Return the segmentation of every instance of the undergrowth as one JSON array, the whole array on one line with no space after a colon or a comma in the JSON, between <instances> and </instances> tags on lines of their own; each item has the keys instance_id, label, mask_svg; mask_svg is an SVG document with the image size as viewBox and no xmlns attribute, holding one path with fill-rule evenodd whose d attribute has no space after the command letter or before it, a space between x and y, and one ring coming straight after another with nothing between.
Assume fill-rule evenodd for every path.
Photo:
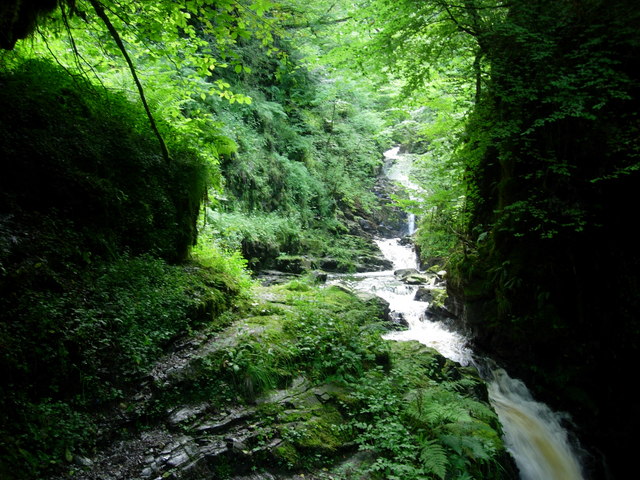
<instances>
[{"instance_id":1,"label":"undergrowth","mask_svg":"<svg viewBox=\"0 0 640 480\"><path fill-rule=\"evenodd\" d=\"M280 468L301 472L322 468L335 478L353 478L355 474L375 479L452 479L473 478L496 479L510 478L498 418L487 402L485 389L475 370L463 368L416 342L392 342L383 340L381 334L386 328L378 307L359 299L337 287L316 287L302 280L296 280L283 285L258 289L269 301L256 301L235 328L237 333L234 343L198 361L196 370L188 382L198 401L207 400L230 404L236 401L257 405L265 413L260 424L267 442L276 437L283 441L273 453ZM302 383L314 386L331 385L330 394L320 403L284 407L271 397L272 390L294 389ZM353 451L354 447L368 454L363 461L347 470L334 462L337 452Z\"/></svg>"},{"instance_id":2,"label":"undergrowth","mask_svg":"<svg viewBox=\"0 0 640 480\"><path fill-rule=\"evenodd\" d=\"M372 453L372 460L363 469L374 478L387 479L418 479L507 478L501 463L505 457L498 417L488 404L475 396L474 391L480 383L480 379L468 374L461 375L460 370L417 343L395 344L391 352L391 370L387 373L379 369L368 372L355 386L354 397L358 400L349 409L359 449Z\"/></svg>"},{"instance_id":3,"label":"undergrowth","mask_svg":"<svg viewBox=\"0 0 640 480\"><path fill-rule=\"evenodd\" d=\"M173 340L190 333L195 329L213 325L250 282L245 273L245 281L238 274L232 260L201 254L202 263L191 263L184 266L172 266L150 256L126 257L79 272L76 278L68 279L63 290L27 291L16 301L3 300L2 342L4 347L0 359L4 373L1 422L3 462L30 465L25 472L35 474L45 467L64 463L71 453L90 448L95 440L96 413L123 399ZM22 412L16 420L15 412Z\"/></svg>"}]
</instances>

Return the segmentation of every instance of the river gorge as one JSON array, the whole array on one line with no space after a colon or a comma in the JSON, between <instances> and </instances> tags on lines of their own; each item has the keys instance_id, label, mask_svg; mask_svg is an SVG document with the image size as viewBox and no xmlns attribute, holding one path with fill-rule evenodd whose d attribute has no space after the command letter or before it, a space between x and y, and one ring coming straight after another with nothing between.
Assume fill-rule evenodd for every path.
<instances>
[{"instance_id":1,"label":"river gorge","mask_svg":"<svg viewBox=\"0 0 640 480\"><path fill-rule=\"evenodd\" d=\"M416 300L416 294L421 286L404 283L400 277L403 272L419 272L419 264L414 250L411 244L398 238L380 238L375 241L385 257L393 263L393 270L334 276L331 281L359 291L374 293L389 303L392 314L403 319L407 326L406 330L388 333L385 338L398 341L415 340L436 350L442 355L463 365L474 365L488 383L489 398L502 423L506 444L518 467L522 480L584 480L577 443L563 427L563 421L568 418L565 414L553 411L542 403L536 401L522 381L510 377L506 371L487 358L478 357L469 349L467 338L442 321L432 320L427 312L429 302ZM385 153L387 163L386 174L392 180L401 182L405 188L414 188L408 177L410 162L407 155L399 154L397 147ZM442 291L445 287L441 276L432 274L430 284L425 288ZM410 216L407 227L407 233L413 233L413 220Z\"/></svg>"}]
</instances>

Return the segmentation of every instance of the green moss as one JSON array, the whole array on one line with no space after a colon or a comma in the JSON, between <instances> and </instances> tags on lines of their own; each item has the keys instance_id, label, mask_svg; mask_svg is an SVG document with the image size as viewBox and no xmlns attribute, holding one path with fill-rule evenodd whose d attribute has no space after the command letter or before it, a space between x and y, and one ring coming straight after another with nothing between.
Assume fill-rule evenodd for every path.
<instances>
[{"instance_id":1,"label":"green moss","mask_svg":"<svg viewBox=\"0 0 640 480\"><path fill-rule=\"evenodd\" d=\"M446 289L442 288L443 289L435 289L431 290L432 296L431 304L435 307L439 307L441 308L445 306L445 302L448 296Z\"/></svg>"},{"instance_id":2,"label":"green moss","mask_svg":"<svg viewBox=\"0 0 640 480\"><path fill-rule=\"evenodd\" d=\"M325 450L334 451L343 446L348 439L342 428L345 424L345 420L335 408L325 407L313 411L315 415L302 425L302 436L295 442L298 447L304 449L312 449L315 451L321 451Z\"/></svg>"},{"instance_id":3,"label":"green moss","mask_svg":"<svg viewBox=\"0 0 640 480\"><path fill-rule=\"evenodd\" d=\"M200 203L206 188L207 168L197 154L180 144L172 145L173 162L168 163L163 160L145 114L140 108L120 95L95 87L86 80L69 75L65 70L46 61L28 61L1 75L0 108L0 148L4 157L0 182L0 209L8 208L19 220L16 227L33 232L32 243L39 254L45 252L69 262L84 264L98 257L110 257L125 250L138 254L151 252L173 261L185 258L189 247L195 240L195 224ZM74 234L74 243L61 249L49 243ZM49 218L54 225L44 228ZM21 245L27 252L30 245Z\"/></svg>"},{"instance_id":4,"label":"green moss","mask_svg":"<svg viewBox=\"0 0 640 480\"><path fill-rule=\"evenodd\" d=\"M274 456L277 462L283 466L289 468L293 468L300 465L300 456L297 450L290 442L284 442L274 449Z\"/></svg>"},{"instance_id":5,"label":"green moss","mask_svg":"<svg viewBox=\"0 0 640 480\"><path fill-rule=\"evenodd\" d=\"M312 288L306 283L298 280L294 280L292 281L287 283L284 287L288 290L298 292L303 292L308 291Z\"/></svg>"}]
</instances>

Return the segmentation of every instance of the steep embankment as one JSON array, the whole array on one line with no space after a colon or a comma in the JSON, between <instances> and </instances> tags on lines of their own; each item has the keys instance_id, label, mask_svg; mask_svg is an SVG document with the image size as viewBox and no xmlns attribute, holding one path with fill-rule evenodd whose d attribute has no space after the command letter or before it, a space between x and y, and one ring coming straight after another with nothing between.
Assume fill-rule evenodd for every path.
<instances>
[{"instance_id":1,"label":"steep embankment","mask_svg":"<svg viewBox=\"0 0 640 480\"><path fill-rule=\"evenodd\" d=\"M640 180L638 173L638 117L640 82L635 66L638 62L637 12L629 1L591 2L589 10L563 2L515 2L499 31L488 37L492 77L472 120L466 152L468 157L469 201L472 216L468 241L453 274L460 282L450 282L454 294L465 299L464 315L480 346L504 360L550 403L573 413L587 443L604 454L617 479L633 468L635 438L639 425L637 396L632 392L638 355L639 321L638 269L640 265L637 244L629 232L633 222L629 208L635 204ZM620 409L620 401L632 403ZM599 464L596 475L604 475Z\"/></svg>"},{"instance_id":2,"label":"steep embankment","mask_svg":"<svg viewBox=\"0 0 640 480\"><path fill-rule=\"evenodd\" d=\"M208 323L227 307L241 289L242 277L233 274L225 261L208 259L212 269L199 265L171 266L165 262L183 259L195 237L195 220L205 187L206 168L194 153L171 140L172 163L165 163L149 130L144 114L122 97L106 93L46 62L30 62L0 75L0 322L0 364L2 371L0 409L1 452L0 477L37 478L43 470L63 463L81 447L90 448L99 422L99 413L118 401L170 341L202 323Z\"/></svg>"}]
</instances>

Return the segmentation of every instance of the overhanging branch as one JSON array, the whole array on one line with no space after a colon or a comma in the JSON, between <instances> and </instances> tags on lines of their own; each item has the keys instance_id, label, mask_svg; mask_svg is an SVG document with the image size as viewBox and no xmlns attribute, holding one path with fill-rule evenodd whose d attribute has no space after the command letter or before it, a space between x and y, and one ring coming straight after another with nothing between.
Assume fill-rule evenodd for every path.
<instances>
[{"instance_id":1,"label":"overhanging branch","mask_svg":"<svg viewBox=\"0 0 640 480\"><path fill-rule=\"evenodd\" d=\"M135 68L131 59L118 32L113 25L107 15L102 5L96 0L88 0L98 16L104 23L125 59L137 88L139 95L153 131L158 140L164 160L168 162L170 161L169 153L163 138L160 133L145 96L143 87L137 75Z\"/></svg>"}]
</instances>

